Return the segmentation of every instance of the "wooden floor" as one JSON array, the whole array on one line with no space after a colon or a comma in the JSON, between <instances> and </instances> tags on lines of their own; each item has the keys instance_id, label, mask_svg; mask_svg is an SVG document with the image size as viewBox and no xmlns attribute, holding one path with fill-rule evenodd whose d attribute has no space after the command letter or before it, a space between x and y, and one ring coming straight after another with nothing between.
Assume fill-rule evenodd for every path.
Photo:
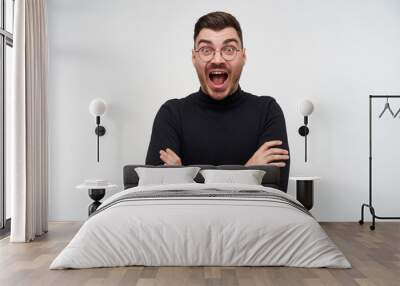
<instances>
[{"instance_id":1,"label":"wooden floor","mask_svg":"<svg viewBox=\"0 0 400 286\"><path fill-rule=\"evenodd\" d=\"M49 233L42 238L27 244L10 244L8 238L0 241L0 286L35 285L66 285L70 286L81 285L165 285L169 286L190 285L253 285L257 286L266 285L374 285L400 285L400 222L379 222L375 231L370 231L367 225L360 226L356 223L325 223L321 224L352 264L353 268L348 270L336 269L313 269L282 267L129 267L76 270L48 270L49 265L54 258L59 253L80 227L80 223L51 223Z\"/></svg>"}]
</instances>

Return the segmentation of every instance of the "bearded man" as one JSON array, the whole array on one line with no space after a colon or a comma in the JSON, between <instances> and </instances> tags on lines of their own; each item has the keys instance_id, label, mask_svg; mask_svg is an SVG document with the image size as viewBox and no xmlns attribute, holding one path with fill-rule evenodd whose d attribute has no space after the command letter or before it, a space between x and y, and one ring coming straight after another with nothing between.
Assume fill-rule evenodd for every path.
<instances>
[{"instance_id":1,"label":"bearded man","mask_svg":"<svg viewBox=\"0 0 400 286\"><path fill-rule=\"evenodd\" d=\"M197 73L200 83L200 90L181 99L170 99L161 106L154 120L150 142L146 158L146 164L153 165L190 165L197 164L224 165L229 164L250 166L251 165L274 165L281 168L281 179L282 191L286 192L290 166L288 142L284 114L275 99L269 96L257 96L242 90L239 84L239 80L246 61L246 51L243 44L242 30L238 21L233 15L223 12L213 12L200 17L194 27L194 47L192 53L192 61Z\"/></svg>"}]
</instances>

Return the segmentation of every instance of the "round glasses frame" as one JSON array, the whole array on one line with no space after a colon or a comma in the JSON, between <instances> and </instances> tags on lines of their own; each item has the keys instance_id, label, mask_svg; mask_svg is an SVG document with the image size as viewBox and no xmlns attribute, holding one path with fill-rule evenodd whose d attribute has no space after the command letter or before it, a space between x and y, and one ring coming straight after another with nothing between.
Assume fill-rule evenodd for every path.
<instances>
[{"instance_id":1,"label":"round glasses frame","mask_svg":"<svg viewBox=\"0 0 400 286\"><path fill-rule=\"evenodd\" d=\"M207 62L211 61L215 56L216 52L218 50L208 46L205 46L193 51L197 53L202 61ZM239 52L243 50L237 48L233 46L225 46L219 49L220 56L227 61L231 61L235 59L238 53ZM212 52L210 54L206 54L207 49L208 50ZM229 53L229 49L234 53L230 54Z\"/></svg>"}]
</instances>

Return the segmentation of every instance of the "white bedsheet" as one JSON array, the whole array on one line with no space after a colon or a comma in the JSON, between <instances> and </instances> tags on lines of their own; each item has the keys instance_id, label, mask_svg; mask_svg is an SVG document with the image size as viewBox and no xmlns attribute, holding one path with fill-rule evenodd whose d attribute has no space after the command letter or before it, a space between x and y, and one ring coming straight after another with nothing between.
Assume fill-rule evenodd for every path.
<instances>
[{"instance_id":1,"label":"white bedsheet","mask_svg":"<svg viewBox=\"0 0 400 286\"><path fill-rule=\"evenodd\" d=\"M183 200L175 199L157 199L121 202L105 209L87 220L72 240L50 265L50 269L103 267L135 265L164 266L212 265L217 266L283 266L349 268L350 264L313 217L289 205L275 202L253 199L211 198L187 198ZM150 190L201 190L205 188L216 188L226 190L263 190L282 195L295 201L293 197L274 189L262 186L229 184L193 184L135 187L116 194L104 201L101 207L128 193Z\"/></svg>"}]
</instances>

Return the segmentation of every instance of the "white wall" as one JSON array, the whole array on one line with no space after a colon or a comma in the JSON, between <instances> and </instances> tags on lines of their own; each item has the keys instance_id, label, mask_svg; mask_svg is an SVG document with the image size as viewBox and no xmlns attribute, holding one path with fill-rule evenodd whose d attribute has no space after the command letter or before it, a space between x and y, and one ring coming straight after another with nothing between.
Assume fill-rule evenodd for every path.
<instances>
[{"instance_id":1,"label":"white wall","mask_svg":"<svg viewBox=\"0 0 400 286\"><path fill-rule=\"evenodd\" d=\"M291 175L319 175L323 179L315 184L315 206L311 212L321 221L359 220L360 204L368 199L368 95L372 93L400 93L400 1L345 0L329 1L308 0L272 1L206 1L48 0L48 20L50 59L49 97L50 141L50 220L84 220L87 215L87 205L91 202L85 191L78 191L73 187L87 178L103 177L122 186L122 168L124 164L144 163L154 116L160 105L168 99L184 97L200 87L190 59L194 24L201 15L214 10L223 10L233 13L241 22L248 59L242 75L241 85L244 90L259 95L272 95L279 102L286 116L292 163ZM399 166L400 118L395 120L387 118L375 121L374 142L376 158L374 190L378 215L399 215L400 185ZM102 121L108 132L101 140L101 163L96 162L96 138L94 134L95 121L88 111L89 102L96 97L104 98L110 106ZM315 111L310 118L311 135L309 139L310 162L304 164L304 140L296 133L303 119L296 109L301 98L310 98L315 104ZM375 116L383 107L384 102L377 102ZM294 193L294 182L289 183L289 193ZM400 100L392 103L396 110L400 107Z\"/></svg>"}]
</instances>

